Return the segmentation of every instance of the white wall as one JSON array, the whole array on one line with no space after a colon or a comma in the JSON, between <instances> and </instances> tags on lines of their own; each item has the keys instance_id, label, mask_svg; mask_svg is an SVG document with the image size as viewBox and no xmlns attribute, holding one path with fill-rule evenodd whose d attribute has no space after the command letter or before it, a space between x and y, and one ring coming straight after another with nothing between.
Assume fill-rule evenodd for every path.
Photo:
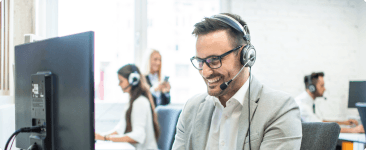
<instances>
[{"instance_id":1,"label":"white wall","mask_svg":"<svg viewBox=\"0 0 366 150\"><path fill-rule=\"evenodd\" d=\"M365 77L366 75L366 66L365 68L366 61L365 56L366 58L366 2L360 1L358 7L358 26L359 30L358 34L359 38L359 59L358 57L359 63L358 61L359 67L359 74L363 76L361 77Z\"/></svg>"},{"instance_id":2,"label":"white wall","mask_svg":"<svg viewBox=\"0 0 366 150\"><path fill-rule=\"evenodd\" d=\"M329 1L319 0L309 0L305 1L283 0L272 1L266 0L231 0L231 12L240 15L248 24L251 32L252 42L257 51L257 58L256 63L252 69L254 75L267 85L273 88L287 92L295 97L305 90L303 81L303 77L311 72L322 71L325 73L326 101L322 99L317 100L317 105L321 108L323 116L327 119L345 119L348 114L358 114L355 110L347 111L349 80L366 80L365 72L365 67L358 64L362 63L365 64L365 45L360 43L365 43L365 27L360 25L361 20L365 25L365 12L366 8L364 0L333 0ZM359 33L362 29L363 33ZM363 46L363 50L359 49Z\"/></svg>"}]
</instances>

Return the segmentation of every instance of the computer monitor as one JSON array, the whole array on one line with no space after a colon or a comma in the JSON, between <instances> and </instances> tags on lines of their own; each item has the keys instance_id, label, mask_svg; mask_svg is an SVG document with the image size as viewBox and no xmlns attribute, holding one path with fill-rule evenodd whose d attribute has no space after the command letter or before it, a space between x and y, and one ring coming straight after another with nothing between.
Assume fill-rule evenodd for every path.
<instances>
[{"instance_id":1,"label":"computer monitor","mask_svg":"<svg viewBox=\"0 0 366 150\"><path fill-rule=\"evenodd\" d=\"M349 86L349 95L348 104L348 108L356 108L355 104L358 102L366 102L366 81L350 81Z\"/></svg>"},{"instance_id":2,"label":"computer monitor","mask_svg":"<svg viewBox=\"0 0 366 150\"><path fill-rule=\"evenodd\" d=\"M87 149L89 150L94 149L94 54L94 32L86 32L78 34L62 37L58 37L32 43L20 45L15 47L15 105L16 129L42 124L47 125L45 133L41 133L47 136L45 145L49 145L45 148L54 150L59 149ZM27 149L37 138L36 133L20 133L16 138L16 147L23 149ZM47 123L43 124L45 120Z\"/></svg>"}]
</instances>

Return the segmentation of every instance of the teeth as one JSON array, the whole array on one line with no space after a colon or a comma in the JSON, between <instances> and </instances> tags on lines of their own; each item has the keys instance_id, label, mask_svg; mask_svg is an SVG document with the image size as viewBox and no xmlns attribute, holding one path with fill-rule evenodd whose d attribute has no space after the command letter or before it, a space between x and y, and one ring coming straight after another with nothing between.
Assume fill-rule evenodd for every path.
<instances>
[{"instance_id":1,"label":"teeth","mask_svg":"<svg viewBox=\"0 0 366 150\"><path fill-rule=\"evenodd\" d=\"M211 83L217 82L220 78L219 76L218 78L214 79L207 79L208 82Z\"/></svg>"}]
</instances>

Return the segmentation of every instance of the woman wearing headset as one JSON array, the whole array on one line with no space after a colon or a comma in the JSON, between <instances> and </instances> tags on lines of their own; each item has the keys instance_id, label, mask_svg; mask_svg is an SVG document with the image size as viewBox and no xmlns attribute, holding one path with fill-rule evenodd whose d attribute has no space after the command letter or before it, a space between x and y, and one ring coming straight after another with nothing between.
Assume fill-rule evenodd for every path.
<instances>
[{"instance_id":1,"label":"woman wearing headset","mask_svg":"<svg viewBox=\"0 0 366 150\"><path fill-rule=\"evenodd\" d=\"M157 119L157 116L155 112L155 108L149 88L144 78L141 74L139 70L136 66L132 64L128 64L119 69L118 73L119 85L122 89L124 93L129 93L130 97L129 102L122 113L122 119L110 134L102 135L95 132L95 140L107 140L115 142L128 142L134 145L138 149L157 149L157 140L159 136L159 127Z\"/></svg>"},{"instance_id":2,"label":"woman wearing headset","mask_svg":"<svg viewBox=\"0 0 366 150\"><path fill-rule=\"evenodd\" d=\"M170 85L168 81L168 77L165 77L164 81L161 80L161 56L158 50L152 50L149 57L149 61L147 65L147 75L145 76L148 84L150 85L150 91L152 94L155 106L162 105L166 105L170 103Z\"/></svg>"}]
</instances>

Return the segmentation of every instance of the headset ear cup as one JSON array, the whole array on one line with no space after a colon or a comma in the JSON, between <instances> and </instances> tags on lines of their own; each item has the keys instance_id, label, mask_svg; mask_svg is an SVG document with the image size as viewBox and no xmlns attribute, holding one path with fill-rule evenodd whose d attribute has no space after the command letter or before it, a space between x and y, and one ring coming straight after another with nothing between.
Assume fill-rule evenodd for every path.
<instances>
[{"instance_id":1,"label":"headset ear cup","mask_svg":"<svg viewBox=\"0 0 366 150\"><path fill-rule=\"evenodd\" d=\"M309 84L309 90L312 94L313 93L316 91L316 87L315 86L311 84L310 86Z\"/></svg>"},{"instance_id":2,"label":"headset ear cup","mask_svg":"<svg viewBox=\"0 0 366 150\"><path fill-rule=\"evenodd\" d=\"M245 46L240 53L240 61L243 66L245 64L244 60L245 56L244 58L245 52L244 53L245 50Z\"/></svg>"},{"instance_id":3,"label":"headset ear cup","mask_svg":"<svg viewBox=\"0 0 366 150\"><path fill-rule=\"evenodd\" d=\"M316 88L314 84L313 84L311 79L311 75L309 75L307 76L308 82L308 88L311 93L312 93L316 92Z\"/></svg>"},{"instance_id":4,"label":"headset ear cup","mask_svg":"<svg viewBox=\"0 0 366 150\"><path fill-rule=\"evenodd\" d=\"M129 80L128 78L129 83L131 86L135 86L138 85L138 84L140 80L140 75L136 72L131 73L129 76Z\"/></svg>"},{"instance_id":5,"label":"headset ear cup","mask_svg":"<svg viewBox=\"0 0 366 150\"><path fill-rule=\"evenodd\" d=\"M245 65L246 63L246 67L252 67L254 65L256 58L256 52L253 46L249 44L250 45L247 45L243 48L241 56L241 61L242 65ZM253 58L253 60L252 60L249 58Z\"/></svg>"},{"instance_id":6,"label":"headset ear cup","mask_svg":"<svg viewBox=\"0 0 366 150\"><path fill-rule=\"evenodd\" d=\"M248 45L248 47L246 51L245 57L246 61L250 61L249 62L247 65L247 67L252 67L254 64L256 60L256 51L253 45Z\"/></svg>"}]
</instances>

